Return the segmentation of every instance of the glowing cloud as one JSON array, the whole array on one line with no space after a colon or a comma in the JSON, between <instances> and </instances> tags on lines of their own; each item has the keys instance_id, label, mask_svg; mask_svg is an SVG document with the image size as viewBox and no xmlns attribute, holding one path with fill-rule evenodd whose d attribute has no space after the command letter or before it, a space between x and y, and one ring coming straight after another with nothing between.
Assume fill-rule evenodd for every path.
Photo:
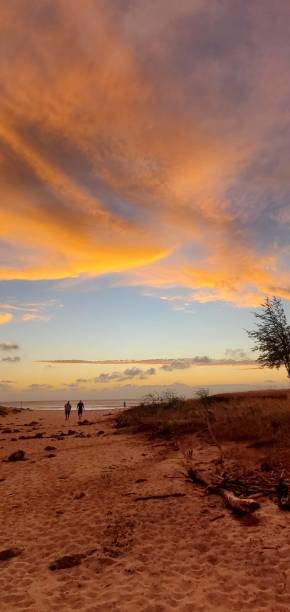
<instances>
[{"instance_id":1,"label":"glowing cloud","mask_svg":"<svg viewBox=\"0 0 290 612\"><path fill-rule=\"evenodd\" d=\"M226 0L211 0L210 7L200 0L152 0L120 3L113 0L87 0L78 3L65 0L11 1L0 7L0 80L0 169L1 187L0 240L1 256L0 279L59 279L121 272L120 283L164 287L185 287L192 290L189 301L226 300L242 306L259 303L263 293L275 293L289 299L289 210L290 186L288 166L289 150L290 45L289 40L290 9L286 2L274 8L272 0L246 2ZM23 316L25 321L43 317L29 312ZM185 310L178 303L175 310Z\"/></svg>"},{"instance_id":2,"label":"glowing cloud","mask_svg":"<svg viewBox=\"0 0 290 612\"><path fill-rule=\"evenodd\" d=\"M12 320L13 316L11 313L0 313L0 325L6 324L10 322Z\"/></svg>"}]
</instances>

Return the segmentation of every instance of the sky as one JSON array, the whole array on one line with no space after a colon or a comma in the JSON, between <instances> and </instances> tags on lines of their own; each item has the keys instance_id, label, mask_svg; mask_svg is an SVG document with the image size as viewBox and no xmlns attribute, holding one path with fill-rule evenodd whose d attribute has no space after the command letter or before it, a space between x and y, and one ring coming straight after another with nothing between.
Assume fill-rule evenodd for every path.
<instances>
[{"instance_id":1,"label":"sky","mask_svg":"<svg viewBox=\"0 0 290 612\"><path fill-rule=\"evenodd\" d=\"M0 400L142 396L151 389L183 389L188 395L200 386L214 389L279 386L287 383L284 371L258 370L245 329L253 327L253 313L267 296L280 296L289 315L290 219L290 6L288 2L229 0L109 0L8 0L0 8Z\"/></svg>"}]
</instances>

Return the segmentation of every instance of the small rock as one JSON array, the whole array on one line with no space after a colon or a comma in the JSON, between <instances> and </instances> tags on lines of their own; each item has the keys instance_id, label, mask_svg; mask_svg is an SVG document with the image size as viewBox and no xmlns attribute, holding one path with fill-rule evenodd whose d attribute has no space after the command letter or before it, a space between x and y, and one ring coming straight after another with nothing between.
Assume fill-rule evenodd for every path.
<instances>
[{"instance_id":1,"label":"small rock","mask_svg":"<svg viewBox=\"0 0 290 612\"><path fill-rule=\"evenodd\" d=\"M8 548L10 549L5 549L1 551L0 552L0 561L5 561L17 556L18 556L23 552L22 549L14 548Z\"/></svg>"},{"instance_id":2,"label":"small rock","mask_svg":"<svg viewBox=\"0 0 290 612\"><path fill-rule=\"evenodd\" d=\"M13 433L13 430L9 428L4 428L6 429L2 429L2 433Z\"/></svg>"},{"instance_id":3,"label":"small rock","mask_svg":"<svg viewBox=\"0 0 290 612\"><path fill-rule=\"evenodd\" d=\"M48 445L49 446L47 446L43 449L46 451L52 451L56 450L56 447Z\"/></svg>"},{"instance_id":4,"label":"small rock","mask_svg":"<svg viewBox=\"0 0 290 612\"><path fill-rule=\"evenodd\" d=\"M84 492L80 492L80 493L75 495L74 499L77 499L78 500L84 497L85 495L85 493Z\"/></svg>"},{"instance_id":5,"label":"small rock","mask_svg":"<svg viewBox=\"0 0 290 612\"><path fill-rule=\"evenodd\" d=\"M41 432L37 433L33 436L33 438L38 439L44 438L43 437L43 433L39 433Z\"/></svg>"},{"instance_id":6,"label":"small rock","mask_svg":"<svg viewBox=\"0 0 290 612\"><path fill-rule=\"evenodd\" d=\"M56 560L49 564L48 568L52 571L53 571L71 568L80 564L82 559L84 558L84 554L76 554L74 555L66 555Z\"/></svg>"},{"instance_id":7,"label":"small rock","mask_svg":"<svg viewBox=\"0 0 290 612\"><path fill-rule=\"evenodd\" d=\"M271 423L271 424L273 428L274 429L278 429L280 426L281 428L281 426L280 422L273 420Z\"/></svg>"},{"instance_id":8,"label":"small rock","mask_svg":"<svg viewBox=\"0 0 290 612\"><path fill-rule=\"evenodd\" d=\"M52 453L51 452L48 456L47 454L47 458L51 458L56 457L56 455Z\"/></svg>"},{"instance_id":9,"label":"small rock","mask_svg":"<svg viewBox=\"0 0 290 612\"><path fill-rule=\"evenodd\" d=\"M23 461L25 457L25 453L23 450L19 450L9 455L8 460L10 462Z\"/></svg>"},{"instance_id":10,"label":"small rock","mask_svg":"<svg viewBox=\"0 0 290 612\"><path fill-rule=\"evenodd\" d=\"M99 430L96 435L99 436L104 434L105 432L103 430Z\"/></svg>"},{"instance_id":11,"label":"small rock","mask_svg":"<svg viewBox=\"0 0 290 612\"><path fill-rule=\"evenodd\" d=\"M69 429L67 433L68 436L75 435L77 432L73 430Z\"/></svg>"}]
</instances>

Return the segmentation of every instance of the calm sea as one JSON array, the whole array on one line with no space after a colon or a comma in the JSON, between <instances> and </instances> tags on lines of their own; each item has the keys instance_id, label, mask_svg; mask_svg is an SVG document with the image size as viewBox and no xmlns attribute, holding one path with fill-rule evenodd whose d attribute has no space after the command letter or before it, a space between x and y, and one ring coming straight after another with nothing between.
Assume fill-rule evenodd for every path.
<instances>
[{"instance_id":1,"label":"calm sea","mask_svg":"<svg viewBox=\"0 0 290 612\"><path fill-rule=\"evenodd\" d=\"M25 408L29 408L33 410L63 410L64 408L65 400L53 401L25 401L5 402L1 402L1 405L9 407ZM133 399L125 400L107 399L105 400L88 400L84 401L85 409L90 410L113 410L123 408L124 400L126 403L126 407L137 405L141 400L131 400ZM76 411L77 401L71 401L72 409Z\"/></svg>"}]
</instances>

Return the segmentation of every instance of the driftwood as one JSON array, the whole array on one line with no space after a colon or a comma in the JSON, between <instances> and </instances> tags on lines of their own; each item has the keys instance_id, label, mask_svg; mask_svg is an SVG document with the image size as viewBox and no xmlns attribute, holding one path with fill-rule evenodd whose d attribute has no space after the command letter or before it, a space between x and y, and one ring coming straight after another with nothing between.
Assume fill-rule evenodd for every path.
<instances>
[{"instance_id":1,"label":"driftwood","mask_svg":"<svg viewBox=\"0 0 290 612\"><path fill-rule=\"evenodd\" d=\"M240 498L233 494L233 493L221 488L217 488L214 493L221 495L225 499L226 503L233 511L241 513L252 513L260 508L260 504L255 500L251 498Z\"/></svg>"},{"instance_id":2,"label":"driftwood","mask_svg":"<svg viewBox=\"0 0 290 612\"><path fill-rule=\"evenodd\" d=\"M234 494L234 493L227 490L218 484L210 482L209 477L194 469L190 468L188 474L191 480L197 484L202 485L206 487L207 492L218 495L222 496L225 500L227 506L231 508L234 512L242 514L250 513L254 512L260 508L260 504L255 500L251 498L239 497Z\"/></svg>"},{"instance_id":3,"label":"driftwood","mask_svg":"<svg viewBox=\"0 0 290 612\"><path fill-rule=\"evenodd\" d=\"M179 493L165 494L159 494L144 496L140 496L135 498L135 501L157 500L161 499L174 498L178 498L183 497L187 494L178 492Z\"/></svg>"}]
</instances>

